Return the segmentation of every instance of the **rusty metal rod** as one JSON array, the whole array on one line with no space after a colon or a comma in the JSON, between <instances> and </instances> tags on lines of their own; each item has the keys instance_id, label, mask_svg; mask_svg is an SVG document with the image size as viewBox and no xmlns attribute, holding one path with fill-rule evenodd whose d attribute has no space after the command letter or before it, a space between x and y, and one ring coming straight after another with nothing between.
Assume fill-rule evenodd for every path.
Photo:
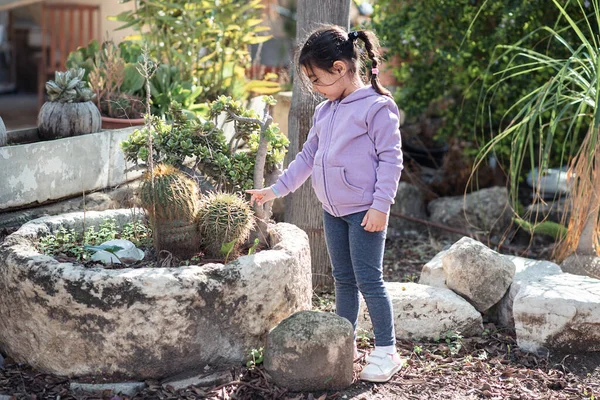
<instances>
[{"instance_id":1,"label":"rusty metal rod","mask_svg":"<svg viewBox=\"0 0 600 400\"><path fill-rule=\"evenodd\" d=\"M434 222L429 221L414 217L409 216L402 214L394 212L390 212L391 216L404 219L447 231L469 237L478 240L472 234ZM518 249L513 246L497 243L490 240L489 243L498 248L502 248L506 250L514 253L527 254L532 254L529 250Z\"/></svg>"}]
</instances>

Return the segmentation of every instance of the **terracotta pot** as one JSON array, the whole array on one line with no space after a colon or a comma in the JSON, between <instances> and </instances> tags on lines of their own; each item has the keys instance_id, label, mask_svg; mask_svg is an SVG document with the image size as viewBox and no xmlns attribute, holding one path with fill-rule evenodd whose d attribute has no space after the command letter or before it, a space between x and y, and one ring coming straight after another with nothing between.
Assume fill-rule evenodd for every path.
<instances>
[{"instance_id":1,"label":"terracotta pot","mask_svg":"<svg viewBox=\"0 0 600 400\"><path fill-rule=\"evenodd\" d=\"M145 121L144 118L130 119L126 119L112 118L103 116L101 117L102 123L102 129L117 129L124 128L132 126L137 126L144 125Z\"/></svg>"}]
</instances>

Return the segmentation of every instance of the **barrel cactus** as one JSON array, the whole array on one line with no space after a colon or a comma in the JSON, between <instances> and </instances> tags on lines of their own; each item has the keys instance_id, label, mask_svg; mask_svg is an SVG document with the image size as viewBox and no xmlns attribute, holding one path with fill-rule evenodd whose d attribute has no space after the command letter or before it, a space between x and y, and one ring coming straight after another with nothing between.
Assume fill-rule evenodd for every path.
<instances>
[{"instance_id":1,"label":"barrel cactus","mask_svg":"<svg viewBox=\"0 0 600 400\"><path fill-rule=\"evenodd\" d=\"M198 221L202 238L207 254L211 256L233 255L237 255L240 246L248 237L254 225L254 217L253 212L248 202L237 194L214 192L202 197L200 211L198 215Z\"/></svg>"},{"instance_id":2,"label":"barrel cactus","mask_svg":"<svg viewBox=\"0 0 600 400\"><path fill-rule=\"evenodd\" d=\"M41 138L46 139L52 139L75 136L92 133L99 132L101 128L101 116L99 110L92 101L95 95L83 79L85 72L84 68L75 68L64 72L55 72L55 80L46 82L46 89L50 100L41 107L38 117L38 131Z\"/></svg>"},{"instance_id":3,"label":"barrel cactus","mask_svg":"<svg viewBox=\"0 0 600 400\"><path fill-rule=\"evenodd\" d=\"M174 167L160 163L154 169L151 175L148 171L144 176L140 191L140 201L149 216L153 229L154 245L157 252L164 250L168 251L175 256L182 259L189 258L200 251L200 238L196 218L199 208L199 189L196 183Z\"/></svg>"},{"instance_id":4,"label":"barrel cactus","mask_svg":"<svg viewBox=\"0 0 600 400\"><path fill-rule=\"evenodd\" d=\"M4 123L1 117L0 118L0 147L8 145L7 144L7 131Z\"/></svg>"}]
</instances>

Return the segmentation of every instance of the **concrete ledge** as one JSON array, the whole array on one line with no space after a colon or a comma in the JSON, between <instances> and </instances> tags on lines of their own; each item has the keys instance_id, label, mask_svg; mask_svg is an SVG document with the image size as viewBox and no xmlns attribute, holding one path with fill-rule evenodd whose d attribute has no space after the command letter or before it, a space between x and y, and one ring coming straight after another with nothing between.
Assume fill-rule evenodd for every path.
<instances>
[{"instance_id":1,"label":"concrete ledge","mask_svg":"<svg viewBox=\"0 0 600 400\"><path fill-rule=\"evenodd\" d=\"M98 133L62 139L0 147L0 180L2 187L0 194L0 212L20 207L39 204L79 194L89 191L110 187L141 177L141 171L125 172L128 167L120 145L137 127L131 127L123 129L102 131ZM16 136L32 137L32 130L26 130Z\"/></svg>"},{"instance_id":2,"label":"concrete ledge","mask_svg":"<svg viewBox=\"0 0 600 400\"><path fill-rule=\"evenodd\" d=\"M270 227L271 249L241 257L227 264L210 264L177 268L155 268L119 269L87 268L79 264L62 263L51 257L40 254L35 246L40 237L63 226L74 229L98 225L107 218L115 219L120 225L140 215L128 209L99 212L75 213L37 219L24 225L0 244L0 348L18 362L25 362L42 371L64 376L116 376L133 380L166 377L206 365L217 366L244 362L249 350L264 346L268 331L294 312L311 308L311 276L310 253L307 235L294 225L282 223Z\"/></svg>"}]
</instances>

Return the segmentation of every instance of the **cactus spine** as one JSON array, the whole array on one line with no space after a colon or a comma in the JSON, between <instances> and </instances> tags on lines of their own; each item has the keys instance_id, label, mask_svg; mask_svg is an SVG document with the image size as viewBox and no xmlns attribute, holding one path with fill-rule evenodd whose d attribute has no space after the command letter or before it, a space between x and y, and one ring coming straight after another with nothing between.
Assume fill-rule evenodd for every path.
<instances>
[{"instance_id":1,"label":"cactus spine","mask_svg":"<svg viewBox=\"0 0 600 400\"><path fill-rule=\"evenodd\" d=\"M149 215L154 232L154 242L157 253L165 249L180 258L188 258L200 251L200 237L195 219L199 209L198 186L194 181L186 177L174 167L167 165L159 164L154 169L152 174L146 172L140 191L140 198L142 206ZM152 175L154 176L154 183L152 183Z\"/></svg>"},{"instance_id":2,"label":"cactus spine","mask_svg":"<svg viewBox=\"0 0 600 400\"><path fill-rule=\"evenodd\" d=\"M239 246L247 239L254 225L254 216L251 208L248 202L238 195L230 193L211 193L202 198L198 221L200 230L206 249L208 255L215 256L225 255L220 252L224 244L228 244L233 242L233 250L230 254L230 259L236 256L239 250Z\"/></svg>"}]
</instances>

